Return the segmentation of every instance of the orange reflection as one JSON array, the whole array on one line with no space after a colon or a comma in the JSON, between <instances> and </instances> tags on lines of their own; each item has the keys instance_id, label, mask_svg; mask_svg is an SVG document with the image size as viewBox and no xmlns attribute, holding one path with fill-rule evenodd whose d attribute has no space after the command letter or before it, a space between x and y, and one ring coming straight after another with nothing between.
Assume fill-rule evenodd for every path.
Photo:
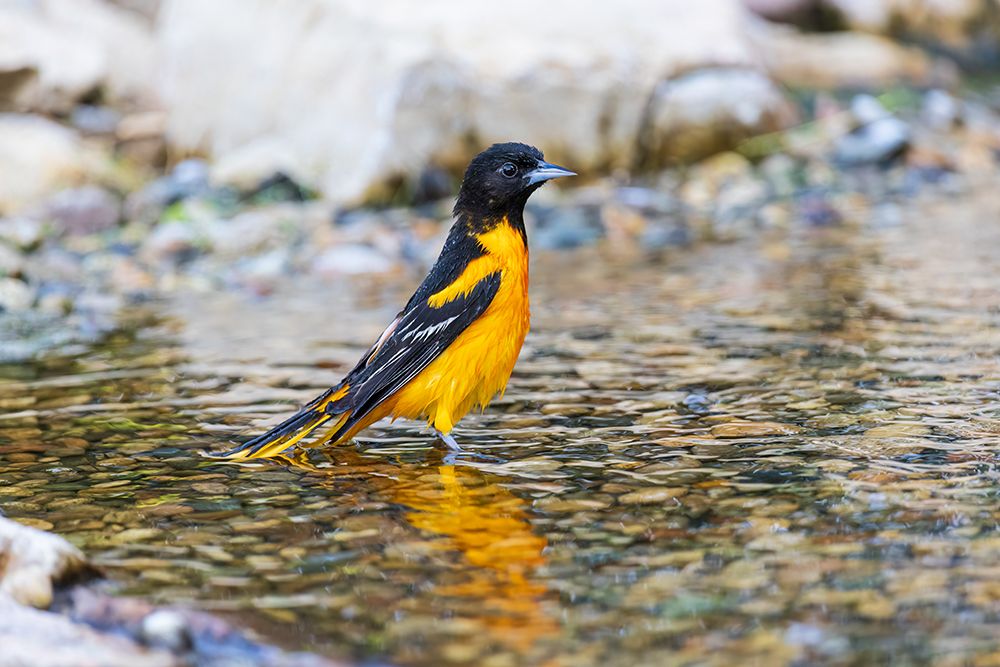
<instances>
[{"instance_id":1,"label":"orange reflection","mask_svg":"<svg viewBox=\"0 0 1000 667\"><path fill-rule=\"evenodd\" d=\"M475 616L471 619L479 622L498 641L518 650L525 650L541 638L558 633L558 622L544 611L542 602L547 592L545 585L531 580L533 571L546 563L544 552L548 540L532 531L524 501L502 486L499 479L468 466L394 464L362 457L343 447L332 455L339 464L333 467L318 467L301 453L294 458L280 457L288 464L333 477L354 476L366 470L378 480L376 493L389 501L410 508L404 515L407 522L415 528L444 538L433 543L436 550L461 552L466 565L461 571L465 576L463 582L439 586L434 589L435 595L474 601Z\"/></svg>"}]
</instances>

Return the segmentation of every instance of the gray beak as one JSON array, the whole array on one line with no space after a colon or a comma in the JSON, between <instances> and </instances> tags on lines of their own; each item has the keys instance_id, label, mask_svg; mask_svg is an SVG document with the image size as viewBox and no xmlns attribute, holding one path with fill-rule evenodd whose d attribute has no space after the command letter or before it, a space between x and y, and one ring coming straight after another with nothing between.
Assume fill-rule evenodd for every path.
<instances>
[{"instance_id":1,"label":"gray beak","mask_svg":"<svg viewBox=\"0 0 1000 667\"><path fill-rule=\"evenodd\" d=\"M539 162L536 168L531 171L527 172L526 176L528 185L532 185L544 182L553 179L568 176L575 176L577 174L560 166L544 162Z\"/></svg>"}]
</instances>

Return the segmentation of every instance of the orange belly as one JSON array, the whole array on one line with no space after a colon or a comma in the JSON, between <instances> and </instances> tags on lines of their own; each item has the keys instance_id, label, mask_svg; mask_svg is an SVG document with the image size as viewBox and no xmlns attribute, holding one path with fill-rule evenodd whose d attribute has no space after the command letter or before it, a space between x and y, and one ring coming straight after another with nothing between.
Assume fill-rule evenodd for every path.
<instances>
[{"instance_id":1,"label":"orange belly","mask_svg":"<svg viewBox=\"0 0 1000 667\"><path fill-rule=\"evenodd\" d=\"M437 430L446 433L473 407L485 407L498 393L502 393L506 387L529 327L527 248L519 232L504 222L495 229L478 237L487 254L471 263L453 286L432 297L428 303L440 303L458 295L463 285L471 286L490 273L501 271L501 284L490 306L434 361L386 403L386 414L398 417L426 419Z\"/></svg>"}]
</instances>

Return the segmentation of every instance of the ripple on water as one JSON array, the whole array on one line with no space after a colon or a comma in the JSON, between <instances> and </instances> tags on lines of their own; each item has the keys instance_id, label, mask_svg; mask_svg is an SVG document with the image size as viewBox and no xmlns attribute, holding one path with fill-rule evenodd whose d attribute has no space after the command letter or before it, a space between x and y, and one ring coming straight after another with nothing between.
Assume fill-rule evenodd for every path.
<instances>
[{"instance_id":1,"label":"ripple on water","mask_svg":"<svg viewBox=\"0 0 1000 667\"><path fill-rule=\"evenodd\" d=\"M359 306L342 293L307 289L249 305L227 295L189 297L169 317L173 326L129 327L86 353L0 371L0 504L11 517L59 532L91 553L123 592L232 613L279 642L344 656L372 656L413 665L656 665L688 660L782 662L992 661L1000 654L1000 537L996 532L1000 419L1000 263L982 248L1000 248L1000 231L972 207L966 215L930 203L906 225L878 231L848 227L689 250L662 263L613 266L589 251L535 257L534 326L507 396L457 429L469 453L450 461L412 424L379 425L353 446L246 465L219 465L194 453L271 422L340 374L376 335L403 292ZM948 215L949 244L939 243L939 219ZM253 308L255 327L231 326Z\"/></svg>"}]
</instances>

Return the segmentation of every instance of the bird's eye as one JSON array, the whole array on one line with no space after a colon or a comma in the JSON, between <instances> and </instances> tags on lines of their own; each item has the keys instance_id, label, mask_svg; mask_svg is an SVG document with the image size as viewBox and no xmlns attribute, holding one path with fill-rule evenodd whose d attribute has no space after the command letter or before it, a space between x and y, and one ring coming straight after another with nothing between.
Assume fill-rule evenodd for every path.
<instances>
[{"instance_id":1,"label":"bird's eye","mask_svg":"<svg viewBox=\"0 0 1000 667\"><path fill-rule=\"evenodd\" d=\"M507 162L498 170L503 176L508 178L512 178L517 175L518 171L518 167L512 163Z\"/></svg>"}]
</instances>

